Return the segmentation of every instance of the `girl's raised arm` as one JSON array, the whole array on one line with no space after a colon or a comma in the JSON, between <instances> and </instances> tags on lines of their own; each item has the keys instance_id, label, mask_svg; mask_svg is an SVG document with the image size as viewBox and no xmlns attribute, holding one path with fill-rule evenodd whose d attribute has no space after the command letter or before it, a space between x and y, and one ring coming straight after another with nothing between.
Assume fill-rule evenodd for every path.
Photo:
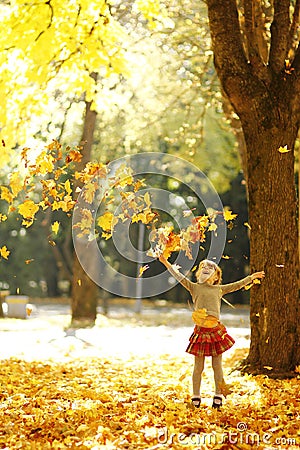
<instances>
[{"instance_id":1,"label":"girl's raised arm","mask_svg":"<svg viewBox=\"0 0 300 450\"><path fill-rule=\"evenodd\" d=\"M182 284L182 286L186 288L189 291L191 291L193 283L187 278L177 270L176 271L166 258L162 255L159 257L159 261L163 264L165 265L165 266L173 277Z\"/></svg>"}]
</instances>

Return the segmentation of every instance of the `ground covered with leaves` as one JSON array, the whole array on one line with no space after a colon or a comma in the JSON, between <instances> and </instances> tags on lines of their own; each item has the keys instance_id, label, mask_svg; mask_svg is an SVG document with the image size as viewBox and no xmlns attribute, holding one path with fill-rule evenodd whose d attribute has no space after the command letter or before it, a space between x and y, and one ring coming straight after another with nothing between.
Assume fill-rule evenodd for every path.
<instances>
[{"instance_id":1,"label":"ground covered with leaves","mask_svg":"<svg viewBox=\"0 0 300 450\"><path fill-rule=\"evenodd\" d=\"M246 349L236 349L225 361L225 370L227 381L232 387L221 410L212 410L211 405L211 395L213 388L211 366L207 364L203 382L203 399L201 409L194 408L190 401L192 361L188 355L177 356L163 355L152 357L120 359L116 358L81 358L71 361L57 363L50 361L26 361L22 359L11 358L0 362L0 448L7 449L154 449L166 448L175 449L297 449L300 443L299 426L300 401L299 396L300 380L296 378L288 380L273 380L265 376L243 376L237 371L230 371L235 363L246 354Z\"/></svg>"}]
</instances>

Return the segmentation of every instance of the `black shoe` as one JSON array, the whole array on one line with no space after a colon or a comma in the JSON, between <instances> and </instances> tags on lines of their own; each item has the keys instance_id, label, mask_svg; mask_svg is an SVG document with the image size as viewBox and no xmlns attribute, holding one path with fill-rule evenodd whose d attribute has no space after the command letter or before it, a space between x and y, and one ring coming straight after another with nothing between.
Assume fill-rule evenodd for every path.
<instances>
[{"instance_id":1,"label":"black shoe","mask_svg":"<svg viewBox=\"0 0 300 450\"><path fill-rule=\"evenodd\" d=\"M201 397L194 397L191 399L194 406L194 407L199 408L201 404Z\"/></svg>"},{"instance_id":2,"label":"black shoe","mask_svg":"<svg viewBox=\"0 0 300 450\"><path fill-rule=\"evenodd\" d=\"M218 409L222 406L222 396L218 395L215 395L213 398L213 402L212 407Z\"/></svg>"}]
</instances>

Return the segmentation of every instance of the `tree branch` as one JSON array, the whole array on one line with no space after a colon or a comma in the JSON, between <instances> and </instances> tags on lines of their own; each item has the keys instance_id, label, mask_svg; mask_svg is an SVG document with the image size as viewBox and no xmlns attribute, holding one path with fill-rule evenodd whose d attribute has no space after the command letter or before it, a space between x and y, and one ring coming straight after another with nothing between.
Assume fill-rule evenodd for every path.
<instances>
[{"instance_id":1,"label":"tree branch","mask_svg":"<svg viewBox=\"0 0 300 450\"><path fill-rule=\"evenodd\" d=\"M217 0L207 0L208 12L212 41L212 44L215 57L215 66L220 78L224 72L235 74L240 74L241 72L248 72L247 61L243 48L237 9L236 2L231 0L222 0L221 2Z\"/></svg>"},{"instance_id":2,"label":"tree branch","mask_svg":"<svg viewBox=\"0 0 300 450\"><path fill-rule=\"evenodd\" d=\"M296 2L294 10L292 23L290 28L288 46L290 53L293 52L299 43L300 31L299 25L300 23L300 0L296 0Z\"/></svg>"},{"instance_id":3,"label":"tree branch","mask_svg":"<svg viewBox=\"0 0 300 450\"><path fill-rule=\"evenodd\" d=\"M274 15L270 30L271 32L271 41L269 63L271 68L275 73L279 73L284 67L284 63L287 58L289 49L288 47L289 41L289 35L288 31L290 28L290 18L289 16L290 0L274 0Z\"/></svg>"},{"instance_id":4,"label":"tree branch","mask_svg":"<svg viewBox=\"0 0 300 450\"><path fill-rule=\"evenodd\" d=\"M257 36L258 26L257 28L256 18L257 14L256 13L255 3L251 0L244 0L244 5L245 27L245 33L246 37L248 54L248 58L251 64L256 68L262 65L262 61L260 55Z\"/></svg>"}]
</instances>

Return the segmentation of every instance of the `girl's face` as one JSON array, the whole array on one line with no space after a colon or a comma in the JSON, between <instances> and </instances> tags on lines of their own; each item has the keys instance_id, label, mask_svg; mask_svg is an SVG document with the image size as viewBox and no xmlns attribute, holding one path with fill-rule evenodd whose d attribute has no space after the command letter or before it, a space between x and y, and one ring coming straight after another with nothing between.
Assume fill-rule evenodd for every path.
<instances>
[{"instance_id":1,"label":"girl's face","mask_svg":"<svg viewBox=\"0 0 300 450\"><path fill-rule=\"evenodd\" d=\"M209 284L213 284L216 279L217 274L216 273L216 264L210 261L204 261L200 263L200 266L197 273L197 281L201 283L208 282Z\"/></svg>"}]
</instances>

